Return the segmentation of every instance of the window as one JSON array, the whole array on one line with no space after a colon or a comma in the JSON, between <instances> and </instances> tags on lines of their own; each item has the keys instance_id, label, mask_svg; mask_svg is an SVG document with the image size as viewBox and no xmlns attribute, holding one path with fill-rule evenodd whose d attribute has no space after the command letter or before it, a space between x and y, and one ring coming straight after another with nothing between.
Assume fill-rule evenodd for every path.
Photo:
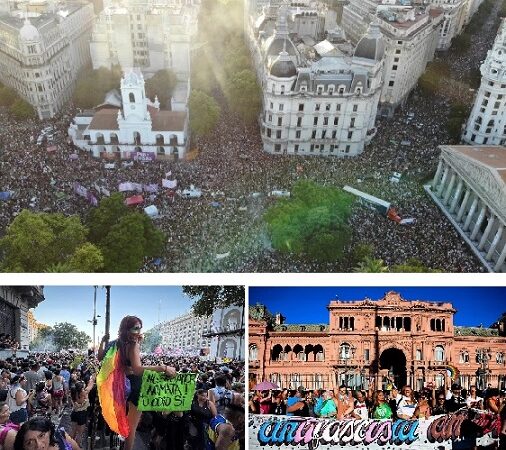
<instances>
[{"instance_id":1,"label":"window","mask_svg":"<svg viewBox=\"0 0 506 450\"><path fill-rule=\"evenodd\" d=\"M314 144L311 144L310 148L310 152L314 152Z\"/></svg>"},{"instance_id":2,"label":"window","mask_svg":"<svg viewBox=\"0 0 506 450\"><path fill-rule=\"evenodd\" d=\"M301 135L301 131L299 130L297 130L295 135L296 139L300 139Z\"/></svg>"},{"instance_id":3,"label":"window","mask_svg":"<svg viewBox=\"0 0 506 450\"><path fill-rule=\"evenodd\" d=\"M351 148L350 145L346 145L345 149L345 153L349 153Z\"/></svg>"},{"instance_id":4,"label":"window","mask_svg":"<svg viewBox=\"0 0 506 450\"><path fill-rule=\"evenodd\" d=\"M336 106L336 110L337 112L341 111L341 104L337 104Z\"/></svg>"},{"instance_id":5,"label":"window","mask_svg":"<svg viewBox=\"0 0 506 450\"><path fill-rule=\"evenodd\" d=\"M312 130L312 137L311 135L312 139L316 138L316 130Z\"/></svg>"},{"instance_id":6,"label":"window","mask_svg":"<svg viewBox=\"0 0 506 450\"><path fill-rule=\"evenodd\" d=\"M499 352L497 353L496 354L496 362L499 364L504 364L504 354L503 352Z\"/></svg>"},{"instance_id":7,"label":"window","mask_svg":"<svg viewBox=\"0 0 506 450\"><path fill-rule=\"evenodd\" d=\"M469 361L469 353L466 351L462 351L459 356L459 362L462 363L468 363Z\"/></svg>"},{"instance_id":8,"label":"window","mask_svg":"<svg viewBox=\"0 0 506 450\"><path fill-rule=\"evenodd\" d=\"M267 137L269 137L270 139L271 135L271 129L269 128L268 127L266 131L267 133Z\"/></svg>"},{"instance_id":9,"label":"window","mask_svg":"<svg viewBox=\"0 0 506 450\"><path fill-rule=\"evenodd\" d=\"M323 86L318 86L317 89L317 95L321 95L323 91Z\"/></svg>"},{"instance_id":10,"label":"window","mask_svg":"<svg viewBox=\"0 0 506 450\"><path fill-rule=\"evenodd\" d=\"M326 126L328 125L328 117L324 117L323 121L323 125Z\"/></svg>"},{"instance_id":11,"label":"window","mask_svg":"<svg viewBox=\"0 0 506 450\"><path fill-rule=\"evenodd\" d=\"M268 117L268 122L272 122L272 114L269 114Z\"/></svg>"},{"instance_id":12,"label":"window","mask_svg":"<svg viewBox=\"0 0 506 450\"><path fill-rule=\"evenodd\" d=\"M353 131L349 131L348 134L348 139L351 140L353 136Z\"/></svg>"},{"instance_id":13,"label":"window","mask_svg":"<svg viewBox=\"0 0 506 450\"><path fill-rule=\"evenodd\" d=\"M358 110L358 106L359 105L355 104L353 106L353 112L357 112Z\"/></svg>"},{"instance_id":14,"label":"window","mask_svg":"<svg viewBox=\"0 0 506 450\"><path fill-rule=\"evenodd\" d=\"M434 357L435 361L441 362L444 361L445 358L444 349L443 347L438 345L438 346L435 347L434 352Z\"/></svg>"},{"instance_id":15,"label":"window","mask_svg":"<svg viewBox=\"0 0 506 450\"><path fill-rule=\"evenodd\" d=\"M326 134L326 130L322 130L322 133L321 138L324 139L325 139Z\"/></svg>"},{"instance_id":16,"label":"window","mask_svg":"<svg viewBox=\"0 0 506 450\"><path fill-rule=\"evenodd\" d=\"M370 357L370 353L369 349L364 349L364 359L365 361L369 361Z\"/></svg>"},{"instance_id":17,"label":"window","mask_svg":"<svg viewBox=\"0 0 506 450\"><path fill-rule=\"evenodd\" d=\"M337 117L335 117L334 120L334 125L338 125L339 118Z\"/></svg>"},{"instance_id":18,"label":"window","mask_svg":"<svg viewBox=\"0 0 506 450\"><path fill-rule=\"evenodd\" d=\"M251 345L249 349L249 360L253 360L254 361L258 360L258 347L255 345Z\"/></svg>"},{"instance_id":19,"label":"window","mask_svg":"<svg viewBox=\"0 0 506 450\"><path fill-rule=\"evenodd\" d=\"M421 361L422 359L422 351L419 349L417 349L416 352L416 360Z\"/></svg>"},{"instance_id":20,"label":"window","mask_svg":"<svg viewBox=\"0 0 506 450\"><path fill-rule=\"evenodd\" d=\"M277 130L276 133L276 137L277 139L281 139L281 130Z\"/></svg>"},{"instance_id":21,"label":"window","mask_svg":"<svg viewBox=\"0 0 506 450\"><path fill-rule=\"evenodd\" d=\"M278 117L278 122L277 124L278 126L282 126L282 117Z\"/></svg>"},{"instance_id":22,"label":"window","mask_svg":"<svg viewBox=\"0 0 506 450\"><path fill-rule=\"evenodd\" d=\"M326 105L326 111L330 111L331 107L331 105L332 104L328 103Z\"/></svg>"},{"instance_id":23,"label":"window","mask_svg":"<svg viewBox=\"0 0 506 450\"><path fill-rule=\"evenodd\" d=\"M344 343L340 345L340 349L339 353L340 359L351 359L351 347L348 343Z\"/></svg>"},{"instance_id":24,"label":"window","mask_svg":"<svg viewBox=\"0 0 506 450\"><path fill-rule=\"evenodd\" d=\"M273 102L270 102L270 109L273 109Z\"/></svg>"},{"instance_id":25,"label":"window","mask_svg":"<svg viewBox=\"0 0 506 450\"><path fill-rule=\"evenodd\" d=\"M299 104L298 107L298 111L304 111L304 104Z\"/></svg>"},{"instance_id":26,"label":"window","mask_svg":"<svg viewBox=\"0 0 506 450\"><path fill-rule=\"evenodd\" d=\"M281 150L281 144L275 144L274 149L275 152L280 152Z\"/></svg>"},{"instance_id":27,"label":"window","mask_svg":"<svg viewBox=\"0 0 506 450\"><path fill-rule=\"evenodd\" d=\"M284 104L280 103L279 106L279 111L283 111L284 109Z\"/></svg>"},{"instance_id":28,"label":"window","mask_svg":"<svg viewBox=\"0 0 506 450\"><path fill-rule=\"evenodd\" d=\"M315 111L319 111L320 109L320 104L315 104Z\"/></svg>"},{"instance_id":29,"label":"window","mask_svg":"<svg viewBox=\"0 0 506 450\"><path fill-rule=\"evenodd\" d=\"M393 65L392 68L392 70L397 70L398 66L397 65Z\"/></svg>"},{"instance_id":30,"label":"window","mask_svg":"<svg viewBox=\"0 0 506 450\"><path fill-rule=\"evenodd\" d=\"M491 92L486 91L484 94L485 97L488 98L489 98L491 94L489 93Z\"/></svg>"},{"instance_id":31,"label":"window","mask_svg":"<svg viewBox=\"0 0 506 450\"><path fill-rule=\"evenodd\" d=\"M394 60L394 62L399 62L399 58L397 57L395 57Z\"/></svg>"},{"instance_id":32,"label":"window","mask_svg":"<svg viewBox=\"0 0 506 450\"><path fill-rule=\"evenodd\" d=\"M314 117L313 124L315 127L318 123L318 117L316 117L318 116Z\"/></svg>"},{"instance_id":33,"label":"window","mask_svg":"<svg viewBox=\"0 0 506 450\"><path fill-rule=\"evenodd\" d=\"M298 143L297 145L296 143L294 146L294 152L297 153L298 153L299 147Z\"/></svg>"},{"instance_id":34,"label":"window","mask_svg":"<svg viewBox=\"0 0 506 450\"><path fill-rule=\"evenodd\" d=\"M389 81L389 87L393 87L394 85L394 81L390 80L392 81Z\"/></svg>"},{"instance_id":35,"label":"window","mask_svg":"<svg viewBox=\"0 0 506 450\"><path fill-rule=\"evenodd\" d=\"M283 85L281 85L281 94L284 94L285 92L285 86Z\"/></svg>"},{"instance_id":36,"label":"window","mask_svg":"<svg viewBox=\"0 0 506 450\"><path fill-rule=\"evenodd\" d=\"M355 124L355 118L353 118L355 117L351 118L350 123L350 128L354 128Z\"/></svg>"},{"instance_id":37,"label":"window","mask_svg":"<svg viewBox=\"0 0 506 450\"><path fill-rule=\"evenodd\" d=\"M335 139L336 137L337 132L338 131L334 130L332 132L332 139Z\"/></svg>"},{"instance_id":38,"label":"window","mask_svg":"<svg viewBox=\"0 0 506 450\"><path fill-rule=\"evenodd\" d=\"M300 127L301 127L302 119L302 117L298 117L297 120L297 125L295 126Z\"/></svg>"},{"instance_id":39,"label":"window","mask_svg":"<svg viewBox=\"0 0 506 450\"><path fill-rule=\"evenodd\" d=\"M401 50L400 49L396 49L395 52L395 54L400 54L401 52Z\"/></svg>"}]
</instances>

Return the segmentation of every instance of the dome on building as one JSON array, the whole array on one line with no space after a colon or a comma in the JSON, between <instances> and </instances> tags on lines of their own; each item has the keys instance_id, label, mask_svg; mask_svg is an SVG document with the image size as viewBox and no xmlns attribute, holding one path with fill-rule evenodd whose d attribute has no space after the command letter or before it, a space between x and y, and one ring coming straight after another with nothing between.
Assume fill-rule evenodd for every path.
<instances>
[{"instance_id":1,"label":"dome on building","mask_svg":"<svg viewBox=\"0 0 506 450\"><path fill-rule=\"evenodd\" d=\"M289 78L296 75L297 73L296 67L294 63L290 58L288 52L282 51L279 55L274 61L270 68L270 75L280 78Z\"/></svg>"},{"instance_id":2,"label":"dome on building","mask_svg":"<svg viewBox=\"0 0 506 450\"><path fill-rule=\"evenodd\" d=\"M273 35L268 38L265 42L265 53L264 53L266 57L271 56L276 56L280 54L280 52L285 52L289 54L287 55L298 57L298 51L295 46L293 42L288 38L277 35Z\"/></svg>"},{"instance_id":3,"label":"dome on building","mask_svg":"<svg viewBox=\"0 0 506 450\"><path fill-rule=\"evenodd\" d=\"M366 35L361 38L358 43L355 50L354 55L356 57L379 61L383 58L385 51L385 45L383 37L378 24L373 22L370 25Z\"/></svg>"},{"instance_id":4,"label":"dome on building","mask_svg":"<svg viewBox=\"0 0 506 450\"><path fill-rule=\"evenodd\" d=\"M19 34L20 38L25 41L36 41L40 39L40 35L38 29L34 26L32 25L28 19L26 19L24 24L22 28L20 29Z\"/></svg>"}]
</instances>

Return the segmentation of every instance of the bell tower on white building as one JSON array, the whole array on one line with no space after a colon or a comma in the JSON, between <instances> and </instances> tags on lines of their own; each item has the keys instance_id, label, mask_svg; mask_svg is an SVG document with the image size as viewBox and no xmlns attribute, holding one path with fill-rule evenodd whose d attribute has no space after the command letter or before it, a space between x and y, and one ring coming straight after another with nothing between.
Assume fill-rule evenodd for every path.
<instances>
[{"instance_id":1,"label":"bell tower on white building","mask_svg":"<svg viewBox=\"0 0 506 450\"><path fill-rule=\"evenodd\" d=\"M133 119L138 120L144 120L149 119L149 114L147 108L148 103L145 93L145 82L141 72L137 73L133 70L131 70L121 79L121 92L123 108L123 115L125 120Z\"/></svg>"}]
</instances>

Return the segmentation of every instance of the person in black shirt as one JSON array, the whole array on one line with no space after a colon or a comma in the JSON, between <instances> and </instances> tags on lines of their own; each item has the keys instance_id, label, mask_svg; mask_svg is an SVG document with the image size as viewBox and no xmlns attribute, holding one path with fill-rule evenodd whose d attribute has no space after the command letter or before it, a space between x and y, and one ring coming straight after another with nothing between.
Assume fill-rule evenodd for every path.
<instances>
[{"instance_id":1,"label":"person in black shirt","mask_svg":"<svg viewBox=\"0 0 506 450\"><path fill-rule=\"evenodd\" d=\"M446 407L449 412L454 412L458 410L463 407L467 406L465 399L461 395L461 385L454 383L451 387L451 395L446 397Z\"/></svg>"}]
</instances>

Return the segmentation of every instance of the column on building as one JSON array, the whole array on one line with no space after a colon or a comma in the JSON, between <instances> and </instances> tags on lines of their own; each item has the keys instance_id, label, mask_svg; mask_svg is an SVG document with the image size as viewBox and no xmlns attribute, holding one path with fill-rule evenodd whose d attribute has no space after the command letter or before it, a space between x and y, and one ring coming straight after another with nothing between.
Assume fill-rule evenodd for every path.
<instances>
[{"instance_id":1,"label":"column on building","mask_svg":"<svg viewBox=\"0 0 506 450\"><path fill-rule=\"evenodd\" d=\"M506 258L506 232L504 232L504 225L501 220L485 203L474 190L445 160L441 158L432 183L432 191L442 205L451 215L461 229L466 232L469 238L495 271L501 271Z\"/></svg>"}]
</instances>

